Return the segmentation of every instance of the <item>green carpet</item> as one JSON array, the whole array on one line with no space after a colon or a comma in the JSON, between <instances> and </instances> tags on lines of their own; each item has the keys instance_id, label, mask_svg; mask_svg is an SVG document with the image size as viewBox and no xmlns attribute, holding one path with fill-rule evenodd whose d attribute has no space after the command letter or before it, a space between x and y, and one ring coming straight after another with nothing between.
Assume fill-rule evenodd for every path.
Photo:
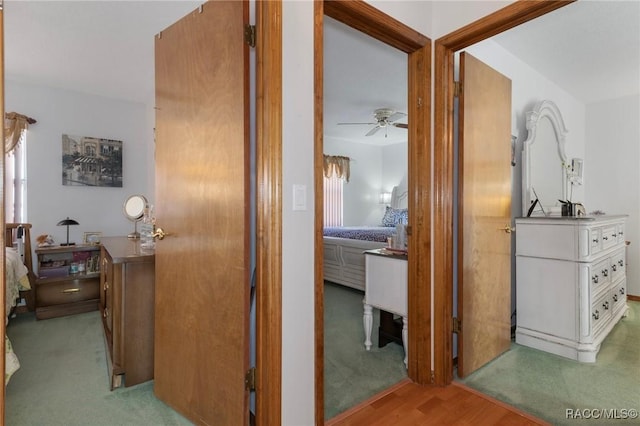
<instances>
[{"instance_id":1,"label":"green carpet","mask_svg":"<svg viewBox=\"0 0 640 426\"><path fill-rule=\"evenodd\" d=\"M373 345L370 351L366 351L364 347L363 312L363 293L346 287L330 283L325 283L324 317L325 325L324 367L325 379L324 387L325 393L325 416L327 420L406 378L407 374L404 364L404 351L401 345L390 343L379 349L377 331L379 323L379 311L374 308L374 320L372 336Z\"/></svg>"},{"instance_id":2,"label":"green carpet","mask_svg":"<svg viewBox=\"0 0 640 426\"><path fill-rule=\"evenodd\" d=\"M188 421L154 396L152 381L135 386L110 391L100 315L98 311L88 313L39 321L31 314L22 314L10 321L7 327L7 332L22 366L12 377L6 389L5 425L9 426L46 425L103 425L107 426L124 425L191 425Z\"/></svg>"},{"instance_id":3,"label":"green carpet","mask_svg":"<svg viewBox=\"0 0 640 426\"><path fill-rule=\"evenodd\" d=\"M510 350L464 379L458 380L470 387L523 410L555 425L579 425L640 424L640 418L625 418L624 410L640 410L640 302L627 302L630 308L627 316L618 323L604 341L594 364L582 363L513 343ZM589 416L593 412L581 410L619 410L607 412L620 417L616 420L567 418L567 409L581 409L580 413ZM594 416L601 416L600 411L595 411Z\"/></svg>"}]
</instances>

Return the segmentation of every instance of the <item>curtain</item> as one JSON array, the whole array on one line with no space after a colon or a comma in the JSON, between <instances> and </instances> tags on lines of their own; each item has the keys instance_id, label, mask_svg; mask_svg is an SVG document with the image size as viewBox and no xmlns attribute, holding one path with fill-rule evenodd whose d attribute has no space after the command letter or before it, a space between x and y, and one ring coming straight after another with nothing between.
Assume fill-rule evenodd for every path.
<instances>
[{"instance_id":1,"label":"curtain","mask_svg":"<svg viewBox=\"0 0 640 426\"><path fill-rule=\"evenodd\" d=\"M23 132L27 130L29 124L35 124L36 120L21 114L11 112L5 114L4 129L4 136L5 154L8 154L13 151L23 135Z\"/></svg>"},{"instance_id":2,"label":"curtain","mask_svg":"<svg viewBox=\"0 0 640 426\"><path fill-rule=\"evenodd\" d=\"M325 177L329 178L334 175L339 178L343 179L348 183L350 176L350 158L343 156L336 156L324 155L324 163L323 168Z\"/></svg>"}]
</instances>

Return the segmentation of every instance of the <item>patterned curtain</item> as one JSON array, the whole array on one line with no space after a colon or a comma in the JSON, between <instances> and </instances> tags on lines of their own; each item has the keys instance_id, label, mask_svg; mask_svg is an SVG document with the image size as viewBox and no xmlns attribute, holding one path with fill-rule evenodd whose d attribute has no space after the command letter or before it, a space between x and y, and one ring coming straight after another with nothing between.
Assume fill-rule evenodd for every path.
<instances>
[{"instance_id":1,"label":"patterned curtain","mask_svg":"<svg viewBox=\"0 0 640 426\"><path fill-rule=\"evenodd\" d=\"M339 178L341 178L348 182L350 177L350 158L343 156L336 156L324 155L324 163L323 168L325 177L329 178L334 175Z\"/></svg>"},{"instance_id":2,"label":"patterned curtain","mask_svg":"<svg viewBox=\"0 0 640 426\"><path fill-rule=\"evenodd\" d=\"M23 132L27 130L29 124L35 124L36 120L18 113L11 112L5 114L4 129L4 142L5 154L8 154L15 149L23 134Z\"/></svg>"}]
</instances>

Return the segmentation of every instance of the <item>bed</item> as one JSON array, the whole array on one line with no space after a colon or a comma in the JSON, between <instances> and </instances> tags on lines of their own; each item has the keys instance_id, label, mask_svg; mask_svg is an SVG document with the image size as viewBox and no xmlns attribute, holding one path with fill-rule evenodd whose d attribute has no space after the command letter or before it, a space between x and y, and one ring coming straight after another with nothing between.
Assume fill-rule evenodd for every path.
<instances>
[{"instance_id":1,"label":"bed","mask_svg":"<svg viewBox=\"0 0 640 426\"><path fill-rule=\"evenodd\" d=\"M387 238L395 233L397 224L408 225L408 211L406 205L406 192L401 192L395 187L392 193L392 200L390 205L386 207L384 216L381 221L382 227L327 227L323 229L323 247L324 257L323 272L325 280L360 290L365 291L365 256L363 252L367 250L385 247L387 243Z\"/></svg>"},{"instance_id":2,"label":"bed","mask_svg":"<svg viewBox=\"0 0 640 426\"><path fill-rule=\"evenodd\" d=\"M19 300L25 299L24 310L32 309L34 300L32 296L31 285L33 277L30 232L31 224L9 223L5 227L5 273L6 279L5 284L6 288L5 305L6 323L16 310ZM9 381L11 377L20 367L19 361L13 349L9 338L5 336L5 386Z\"/></svg>"}]
</instances>

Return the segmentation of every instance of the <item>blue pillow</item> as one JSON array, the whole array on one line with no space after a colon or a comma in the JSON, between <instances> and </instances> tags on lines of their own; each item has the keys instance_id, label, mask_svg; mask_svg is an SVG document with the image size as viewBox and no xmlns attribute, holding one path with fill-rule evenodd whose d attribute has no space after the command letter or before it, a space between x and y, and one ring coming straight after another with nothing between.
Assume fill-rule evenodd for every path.
<instances>
[{"instance_id":1,"label":"blue pillow","mask_svg":"<svg viewBox=\"0 0 640 426\"><path fill-rule=\"evenodd\" d=\"M387 227L394 227L398 224L408 224L408 209L395 209L387 205L384 215L382 219L382 226Z\"/></svg>"}]
</instances>

